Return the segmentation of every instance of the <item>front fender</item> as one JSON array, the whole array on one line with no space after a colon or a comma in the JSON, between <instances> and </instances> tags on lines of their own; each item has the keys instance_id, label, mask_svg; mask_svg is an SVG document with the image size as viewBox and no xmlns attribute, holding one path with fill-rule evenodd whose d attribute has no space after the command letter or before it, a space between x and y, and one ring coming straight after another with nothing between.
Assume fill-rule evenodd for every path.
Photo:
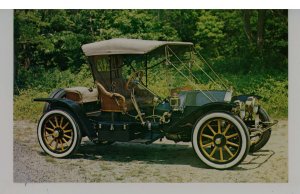
<instances>
[{"instance_id":1,"label":"front fender","mask_svg":"<svg viewBox=\"0 0 300 194\"><path fill-rule=\"evenodd\" d=\"M208 103L200 107L191 113L188 117L193 118L192 123L195 123L199 118L208 113L214 111L226 112L230 112L232 110L233 106L233 104L225 102L210 102L212 103Z\"/></svg>"},{"instance_id":2,"label":"front fender","mask_svg":"<svg viewBox=\"0 0 300 194\"><path fill-rule=\"evenodd\" d=\"M48 110L59 108L64 108L70 111L74 114L79 125L82 133L86 135L91 139L95 138L97 136L94 130L91 130L92 128L91 124L89 120L84 113L79 105L73 101L68 99L58 98L35 98L37 99L33 99L33 101L40 102L46 102L49 104L49 108Z\"/></svg>"},{"instance_id":3,"label":"front fender","mask_svg":"<svg viewBox=\"0 0 300 194\"><path fill-rule=\"evenodd\" d=\"M173 114L174 116L172 119L172 124L170 125L166 129L167 132L174 132L181 131L180 127L183 126L193 126L198 119L204 115L210 112L215 111L225 112L229 112L233 109L233 105L232 103L222 102L213 102L200 106L188 106L184 109L183 113L175 112L177 113Z\"/></svg>"},{"instance_id":4,"label":"front fender","mask_svg":"<svg viewBox=\"0 0 300 194\"><path fill-rule=\"evenodd\" d=\"M232 107L233 109L233 104L225 102L210 102L212 103L208 103L200 107L199 110L202 110L199 112L204 112L206 114L207 112L216 111L231 111Z\"/></svg>"}]
</instances>

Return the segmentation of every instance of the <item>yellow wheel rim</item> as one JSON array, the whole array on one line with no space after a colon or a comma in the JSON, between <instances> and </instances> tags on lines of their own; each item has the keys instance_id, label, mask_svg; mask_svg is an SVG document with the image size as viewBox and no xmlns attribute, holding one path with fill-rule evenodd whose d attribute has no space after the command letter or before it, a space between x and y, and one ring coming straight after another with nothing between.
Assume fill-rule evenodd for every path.
<instances>
[{"instance_id":1,"label":"yellow wheel rim","mask_svg":"<svg viewBox=\"0 0 300 194\"><path fill-rule=\"evenodd\" d=\"M205 155L207 159L216 163L227 163L231 161L236 157L239 152L241 148L241 136L236 126L230 121L224 118L216 118L209 120L202 125L199 136L199 141L200 151Z\"/></svg>"},{"instance_id":2,"label":"yellow wheel rim","mask_svg":"<svg viewBox=\"0 0 300 194\"><path fill-rule=\"evenodd\" d=\"M72 125L69 120L64 116L59 114L55 114L53 115L52 115L45 121L43 126L42 137L45 144L49 149L56 153L61 153L67 151L70 147L74 138L74 130Z\"/></svg>"}]
</instances>

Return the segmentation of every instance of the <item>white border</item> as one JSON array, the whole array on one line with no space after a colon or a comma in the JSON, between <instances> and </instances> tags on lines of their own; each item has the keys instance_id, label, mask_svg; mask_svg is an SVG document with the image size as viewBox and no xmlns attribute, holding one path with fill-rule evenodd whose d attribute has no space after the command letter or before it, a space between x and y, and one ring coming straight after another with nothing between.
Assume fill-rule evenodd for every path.
<instances>
[{"instance_id":1,"label":"white border","mask_svg":"<svg viewBox=\"0 0 300 194\"><path fill-rule=\"evenodd\" d=\"M288 124L289 128L289 145L288 149L289 151L288 155L289 165L289 180L291 184L298 189L298 193L300 193L300 163L299 146L297 142L299 142L300 132L300 121L299 117L300 103L299 99L300 99L299 75L300 73L300 24L299 20L300 16L300 10L289 10L289 51L288 49L289 55L289 104L289 120Z\"/></svg>"},{"instance_id":2,"label":"white border","mask_svg":"<svg viewBox=\"0 0 300 194\"><path fill-rule=\"evenodd\" d=\"M13 122L12 118L13 110L13 50L13 12L9 10L0 10L0 69L0 131L0 162L0 194L2 189L7 189L11 189L13 178L13 141Z\"/></svg>"},{"instance_id":3,"label":"white border","mask_svg":"<svg viewBox=\"0 0 300 194\"><path fill-rule=\"evenodd\" d=\"M102 8L111 9L246 9L291 9L300 8L299 4L297 0L183 0L117 0L62 0L11 0L7 1L1 5L2 8L11 9L78 9L104 9Z\"/></svg>"},{"instance_id":4,"label":"white border","mask_svg":"<svg viewBox=\"0 0 300 194\"><path fill-rule=\"evenodd\" d=\"M300 163L299 150L300 124L299 114L300 106L300 89L299 85L300 63L300 21L299 23L300 14L300 10L291 10L289 13L289 183L285 184L204 184L127 184L17 184L13 183L13 143L13 125L12 121L13 107L12 105L13 101L13 42L12 38L13 32L13 15L12 11L0 10L0 78L0 145L0 194L26 193L30 194L59 193L71 194L94 193L152 193L170 193L174 194L191 193L241 193L245 194L262 193L271 193L273 194L282 193L286 194L291 193L300 193ZM22 0L22 2L14 8L36 7L43 1ZM262 8L275 8L279 6L278 1L260 1L254 0L250 3L264 4ZM281 0L282 8L297 8L296 2L291 7L291 1ZM78 0L70 1L63 1L68 6L78 5ZM86 3L78 8L86 8L86 4L92 6L95 4L90 1L79 1ZM15 6L9 0L5 6L11 7ZM189 6L203 6L199 0L198 2ZM54 8L48 3L42 4L47 8ZM124 3L120 0L115 5L124 5ZM146 5L149 0L140 1ZM52 4L63 2L54 0ZM166 0L169 4L173 4L170 0ZM234 1L240 6L239 0ZM184 1L185 4L191 1ZM238 8L234 6L230 8ZM221 6L219 4L216 8ZM185 8L183 6L178 8ZM153 0L152 2L158 2Z\"/></svg>"}]
</instances>

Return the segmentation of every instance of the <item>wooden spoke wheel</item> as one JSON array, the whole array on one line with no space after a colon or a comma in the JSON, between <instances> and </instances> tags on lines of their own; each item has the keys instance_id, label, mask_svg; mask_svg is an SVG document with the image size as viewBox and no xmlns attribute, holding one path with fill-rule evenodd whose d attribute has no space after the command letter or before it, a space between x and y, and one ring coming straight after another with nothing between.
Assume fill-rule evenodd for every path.
<instances>
[{"instance_id":1,"label":"wooden spoke wheel","mask_svg":"<svg viewBox=\"0 0 300 194\"><path fill-rule=\"evenodd\" d=\"M214 112L206 115L199 120L196 125L193 132L193 146L195 151L200 159L206 164L211 167L218 169L225 169L233 167L239 164L246 156L249 150L249 134L246 127L240 119L234 116L229 113L218 112Z\"/></svg>"},{"instance_id":2,"label":"wooden spoke wheel","mask_svg":"<svg viewBox=\"0 0 300 194\"><path fill-rule=\"evenodd\" d=\"M75 120L73 115L67 111L63 110L51 110L42 116L38 125L38 139L41 146L44 151L50 155L59 158L68 156L76 151L81 141L81 134L78 125Z\"/></svg>"}]
</instances>

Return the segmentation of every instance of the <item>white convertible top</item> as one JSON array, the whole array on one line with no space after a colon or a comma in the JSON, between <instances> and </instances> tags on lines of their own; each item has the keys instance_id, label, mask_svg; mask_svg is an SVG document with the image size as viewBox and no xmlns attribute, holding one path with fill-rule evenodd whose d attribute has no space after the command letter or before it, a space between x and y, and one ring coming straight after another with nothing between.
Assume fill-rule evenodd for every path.
<instances>
[{"instance_id":1,"label":"white convertible top","mask_svg":"<svg viewBox=\"0 0 300 194\"><path fill-rule=\"evenodd\" d=\"M81 47L86 56L105 55L110 55L131 54L145 54L150 52L160 47L165 46L193 46L193 43L189 42L179 42L165 41L147 40L135 39L115 38L117 39L113 39L95 42L93 43L85 44Z\"/></svg>"}]
</instances>

